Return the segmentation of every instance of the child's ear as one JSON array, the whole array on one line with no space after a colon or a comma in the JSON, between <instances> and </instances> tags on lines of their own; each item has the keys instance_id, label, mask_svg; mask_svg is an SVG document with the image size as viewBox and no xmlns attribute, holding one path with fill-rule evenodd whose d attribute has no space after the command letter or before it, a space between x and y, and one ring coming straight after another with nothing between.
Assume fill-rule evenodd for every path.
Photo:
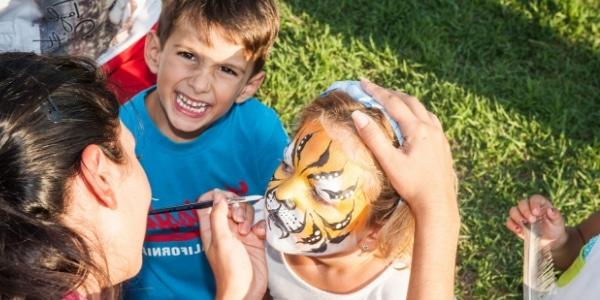
<instances>
[{"instance_id":1,"label":"child's ear","mask_svg":"<svg viewBox=\"0 0 600 300\"><path fill-rule=\"evenodd\" d=\"M150 31L146 36L145 44L144 49L144 55L145 61L148 67L152 73L157 74L159 66L161 49L160 41L155 31Z\"/></svg>"},{"instance_id":2,"label":"child's ear","mask_svg":"<svg viewBox=\"0 0 600 300\"><path fill-rule=\"evenodd\" d=\"M102 205L112 209L116 208L117 204L116 196L113 187L113 183L117 182L114 177L115 175L114 168L116 164L109 160L100 147L92 144L87 146L82 153L81 166L81 175L88 189L95 195L97 199Z\"/></svg>"},{"instance_id":3,"label":"child's ear","mask_svg":"<svg viewBox=\"0 0 600 300\"><path fill-rule=\"evenodd\" d=\"M247 82L240 93L236 99L235 103L242 103L244 102L251 97L254 96L258 89L262 84L265 78L265 72L263 71L259 71L258 73L249 78Z\"/></svg>"},{"instance_id":4,"label":"child's ear","mask_svg":"<svg viewBox=\"0 0 600 300\"><path fill-rule=\"evenodd\" d=\"M378 237L379 229L368 229L366 233L359 241L359 247L364 251L362 252L372 251L376 250L378 246L378 241L377 243Z\"/></svg>"}]
</instances>

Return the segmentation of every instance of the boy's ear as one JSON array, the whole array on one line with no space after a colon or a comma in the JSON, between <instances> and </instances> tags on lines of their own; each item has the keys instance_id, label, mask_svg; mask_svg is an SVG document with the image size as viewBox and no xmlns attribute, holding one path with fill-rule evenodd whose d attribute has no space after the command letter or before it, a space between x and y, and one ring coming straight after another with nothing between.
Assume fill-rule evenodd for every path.
<instances>
[{"instance_id":1,"label":"boy's ear","mask_svg":"<svg viewBox=\"0 0 600 300\"><path fill-rule=\"evenodd\" d=\"M111 209L117 208L117 201L115 193L113 189L113 183L116 182L114 176L115 176L114 171L115 164L110 161L99 146L93 144L88 146L83 150L81 162L81 175L90 192L94 194L99 202L103 205Z\"/></svg>"},{"instance_id":2,"label":"boy's ear","mask_svg":"<svg viewBox=\"0 0 600 300\"><path fill-rule=\"evenodd\" d=\"M259 71L258 73L249 78L247 82L238 96L235 101L237 103L242 103L244 102L251 97L254 96L258 89L262 84L265 78L265 72L263 71Z\"/></svg>"},{"instance_id":3,"label":"boy's ear","mask_svg":"<svg viewBox=\"0 0 600 300\"><path fill-rule=\"evenodd\" d=\"M159 66L161 49L160 41L155 31L150 31L146 36L145 44L144 49L144 55L145 61L148 67L152 73L157 74Z\"/></svg>"}]
</instances>

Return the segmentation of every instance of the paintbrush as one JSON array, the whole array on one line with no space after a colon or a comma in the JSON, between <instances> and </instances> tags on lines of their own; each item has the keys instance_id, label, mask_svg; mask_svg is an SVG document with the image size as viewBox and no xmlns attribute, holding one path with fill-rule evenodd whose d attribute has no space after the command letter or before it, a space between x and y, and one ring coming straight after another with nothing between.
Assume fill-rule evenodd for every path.
<instances>
[{"instance_id":1,"label":"paintbrush","mask_svg":"<svg viewBox=\"0 0 600 300\"><path fill-rule=\"evenodd\" d=\"M174 206L157 209L151 210L148 214L150 215L174 212L195 209L200 209L212 207L214 203L213 199L205 201ZM264 197L261 195L247 195L249 196L232 197L227 199L228 204L232 205L233 204L243 203L247 202L258 201Z\"/></svg>"}]
</instances>

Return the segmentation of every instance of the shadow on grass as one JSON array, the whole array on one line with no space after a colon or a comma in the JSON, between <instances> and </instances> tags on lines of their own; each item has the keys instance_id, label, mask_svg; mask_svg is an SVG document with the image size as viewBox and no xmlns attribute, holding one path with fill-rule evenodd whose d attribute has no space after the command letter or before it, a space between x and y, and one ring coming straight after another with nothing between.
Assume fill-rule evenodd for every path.
<instances>
[{"instance_id":1,"label":"shadow on grass","mask_svg":"<svg viewBox=\"0 0 600 300\"><path fill-rule=\"evenodd\" d=\"M551 29L539 25L535 17L528 19L520 12L488 0L427 1L413 0L402 1L394 0L322 0L318 1L286 0L286 4L295 16L304 16L329 27L332 34L339 34L348 44L353 38L369 46L371 39L377 49L390 48L399 59L417 63L423 67L418 71L432 73L440 80L456 84L468 91L500 103L510 111L535 119L556 134L562 134L574 141L585 144L600 138L600 55L589 45L579 42L569 42ZM403 77L399 70L398 77Z\"/></svg>"}]
</instances>

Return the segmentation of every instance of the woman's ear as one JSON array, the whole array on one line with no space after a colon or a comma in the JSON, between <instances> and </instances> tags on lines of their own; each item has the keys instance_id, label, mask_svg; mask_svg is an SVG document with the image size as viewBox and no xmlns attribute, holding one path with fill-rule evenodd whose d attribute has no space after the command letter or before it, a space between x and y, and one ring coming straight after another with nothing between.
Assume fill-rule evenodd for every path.
<instances>
[{"instance_id":1,"label":"woman's ear","mask_svg":"<svg viewBox=\"0 0 600 300\"><path fill-rule=\"evenodd\" d=\"M117 182L116 173L114 169L117 165L109 159L98 145L92 145L87 146L82 153L81 166L81 174L82 178L90 192L95 195L100 204L111 209L117 208L117 203L113 184Z\"/></svg>"}]
</instances>

